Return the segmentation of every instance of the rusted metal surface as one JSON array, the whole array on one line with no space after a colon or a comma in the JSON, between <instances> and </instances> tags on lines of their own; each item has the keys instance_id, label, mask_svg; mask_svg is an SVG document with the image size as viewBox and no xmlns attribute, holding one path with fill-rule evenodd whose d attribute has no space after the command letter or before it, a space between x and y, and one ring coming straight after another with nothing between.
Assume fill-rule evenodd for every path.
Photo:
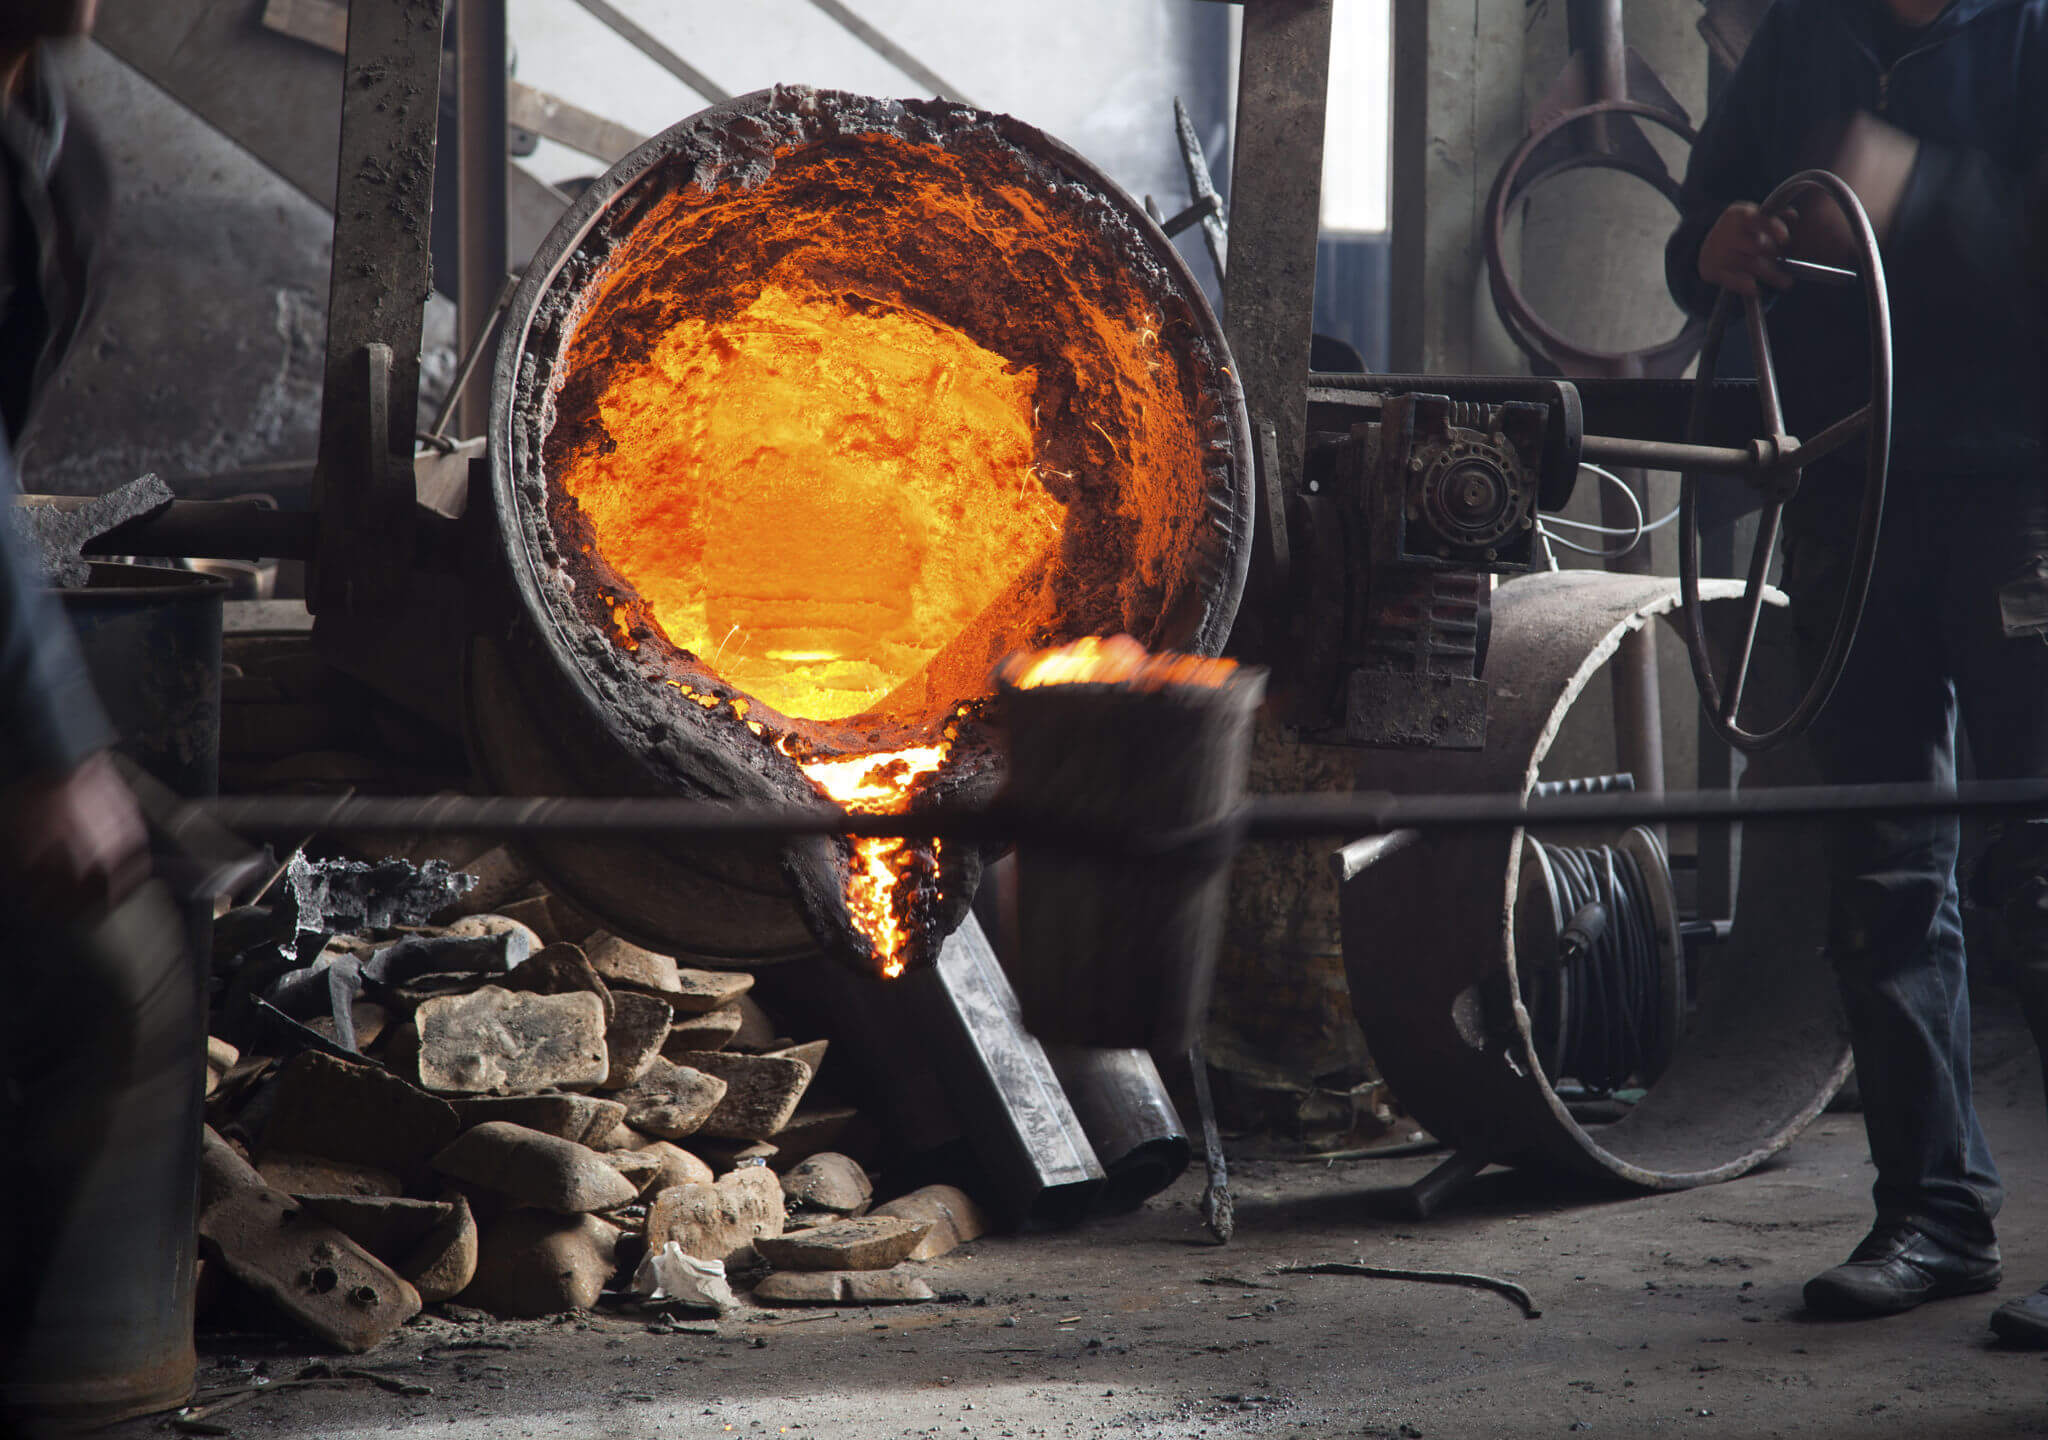
<instances>
[{"instance_id":1,"label":"rusted metal surface","mask_svg":"<svg viewBox=\"0 0 2048 1440\"><path fill-rule=\"evenodd\" d=\"M1676 1188L1732 1178L1784 1147L1820 1111L1846 1074L1848 1050L1831 973L1820 953L1822 877L1814 847L1788 826L1754 827L1745 845L1745 888L1734 935L1710 960L1693 1024L1672 1065L1624 1121L1592 1133L1575 1122L1543 1076L1517 986L1512 914L1524 844L1522 832L1425 836L1360 859L1343 883L1345 947L1354 1005L1376 1061L1401 1103L1466 1162L1538 1163L1653 1189ZM1361 756L1361 784L1479 794L1529 791L1570 706L1629 633L1670 612L1679 598L1673 580L1581 571L1534 575L1502 587L1496 598L1491 672L1498 680L1487 751ZM1762 787L1798 774L1794 751L1751 769L1747 783ZM1653 800L1625 793L1549 801L1594 811ZM1724 602L1739 593L1734 582L1703 582L1705 599Z\"/></svg>"},{"instance_id":2,"label":"rusted metal surface","mask_svg":"<svg viewBox=\"0 0 2048 1440\"><path fill-rule=\"evenodd\" d=\"M94 563L88 586L60 591L65 612L79 636L81 650L94 687L120 734L119 749L181 797L206 796L217 790L220 725L221 624L228 583L222 578L162 568Z\"/></svg>"},{"instance_id":3,"label":"rusted metal surface","mask_svg":"<svg viewBox=\"0 0 2048 1440\"><path fill-rule=\"evenodd\" d=\"M1332 0L1263 0L1243 7L1238 92L1232 158L1229 264L1223 275L1225 317L1231 353L1244 383L1247 408L1255 424L1269 422L1274 426L1276 468L1262 482L1284 497L1299 489L1305 440L1304 388L1308 380L1332 8ZM1270 647L1281 642L1248 630L1243 642Z\"/></svg>"},{"instance_id":4,"label":"rusted metal surface","mask_svg":"<svg viewBox=\"0 0 2048 1440\"><path fill-rule=\"evenodd\" d=\"M392 0L352 8L345 71L316 497L321 537L309 587L311 608L360 615L389 611L404 602L415 562L413 456L424 301L431 285L429 251L444 0Z\"/></svg>"},{"instance_id":5,"label":"rusted metal surface","mask_svg":"<svg viewBox=\"0 0 2048 1440\"><path fill-rule=\"evenodd\" d=\"M208 1130L202 1160L200 1235L234 1279L275 1305L312 1336L347 1353L362 1353L380 1343L421 1310L421 1299L412 1285L333 1227L315 1218L290 1197L267 1186L255 1170Z\"/></svg>"}]
</instances>

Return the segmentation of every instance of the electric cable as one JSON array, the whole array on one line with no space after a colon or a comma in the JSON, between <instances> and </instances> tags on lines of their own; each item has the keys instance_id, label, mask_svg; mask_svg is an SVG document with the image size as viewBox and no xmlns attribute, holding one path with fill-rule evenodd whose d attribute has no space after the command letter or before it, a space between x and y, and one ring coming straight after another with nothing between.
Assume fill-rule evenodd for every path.
<instances>
[{"instance_id":1,"label":"electric cable","mask_svg":"<svg viewBox=\"0 0 2048 1440\"><path fill-rule=\"evenodd\" d=\"M1537 529L1548 553L1552 545L1595 558L1612 559L1627 555L1642 543L1644 536L1674 522L1680 513L1676 508L1652 523L1647 521L1641 502L1632 487L1606 468L1582 461L1579 467L1612 484L1626 497L1635 517L1634 527L1627 529L1598 525L1554 515L1539 518ZM1608 536L1626 536L1626 542L1618 547L1606 548L1585 545L1555 532L1554 526L1565 526L1579 531Z\"/></svg>"},{"instance_id":2,"label":"electric cable","mask_svg":"<svg viewBox=\"0 0 2048 1440\"><path fill-rule=\"evenodd\" d=\"M1649 883L1634 852L1609 846L1572 847L1536 842L1560 915L1565 918L1553 964L1531 955L1518 970L1537 1054L1553 1084L1570 1077L1592 1092L1613 1092L1635 1079L1648 1081L1667 1059L1676 1036L1666 1034L1669 997Z\"/></svg>"}]
</instances>

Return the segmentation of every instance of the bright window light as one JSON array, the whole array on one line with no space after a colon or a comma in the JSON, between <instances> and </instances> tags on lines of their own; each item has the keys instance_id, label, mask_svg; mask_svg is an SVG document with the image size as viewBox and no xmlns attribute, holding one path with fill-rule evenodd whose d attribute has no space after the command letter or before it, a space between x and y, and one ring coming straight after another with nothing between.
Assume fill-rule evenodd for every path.
<instances>
[{"instance_id":1,"label":"bright window light","mask_svg":"<svg viewBox=\"0 0 2048 1440\"><path fill-rule=\"evenodd\" d=\"M1388 228L1391 64L1390 0L1335 0L1334 7L1322 188L1321 227L1324 231L1383 232Z\"/></svg>"}]
</instances>

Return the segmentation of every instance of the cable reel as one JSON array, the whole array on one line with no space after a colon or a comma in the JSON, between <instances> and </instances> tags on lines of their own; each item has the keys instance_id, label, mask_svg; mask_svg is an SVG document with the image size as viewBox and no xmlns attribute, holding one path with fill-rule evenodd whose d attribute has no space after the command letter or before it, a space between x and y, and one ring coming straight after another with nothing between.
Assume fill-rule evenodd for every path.
<instances>
[{"instance_id":1,"label":"cable reel","mask_svg":"<svg viewBox=\"0 0 2048 1440\"><path fill-rule=\"evenodd\" d=\"M1588 1092L1604 1093L1652 1084L1670 1063L1681 1040L1687 1005L1686 971L1678 907L1665 848L1653 830L1635 826L1614 845L1560 845L1531 839L1524 850L1514 924L1516 977L1537 1057L1551 1086L1573 1079Z\"/></svg>"}]
</instances>

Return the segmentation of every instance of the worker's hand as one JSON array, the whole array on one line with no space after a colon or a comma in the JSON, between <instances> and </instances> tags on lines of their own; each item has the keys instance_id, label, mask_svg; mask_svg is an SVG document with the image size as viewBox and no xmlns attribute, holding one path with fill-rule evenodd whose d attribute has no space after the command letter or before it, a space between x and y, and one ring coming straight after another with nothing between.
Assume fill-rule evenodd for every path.
<instances>
[{"instance_id":1,"label":"worker's hand","mask_svg":"<svg viewBox=\"0 0 2048 1440\"><path fill-rule=\"evenodd\" d=\"M100 752L62 776L31 778L0 794L0 887L13 892L43 918L60 924L118 901L148 876L147 831L137 804L106 754Z\"/></svg>"},{"instance_id":2,"label":"worker's hand","mask_svg":"<svg viewBox=\"0 0 2048 1440\"><path fill-rule=\"evenodd\" d=\"M1784 217L1765 214L1757 204L1737 201L1723 212L1701 245L1697 273L1708 282L1747 298L1759 294L1759 283L1781 290L1791 287L1792 277L1776 263L1790 242L1791 230L1786 219L1796 220L1794 213Z\"/></svg>"}]
</instances>

